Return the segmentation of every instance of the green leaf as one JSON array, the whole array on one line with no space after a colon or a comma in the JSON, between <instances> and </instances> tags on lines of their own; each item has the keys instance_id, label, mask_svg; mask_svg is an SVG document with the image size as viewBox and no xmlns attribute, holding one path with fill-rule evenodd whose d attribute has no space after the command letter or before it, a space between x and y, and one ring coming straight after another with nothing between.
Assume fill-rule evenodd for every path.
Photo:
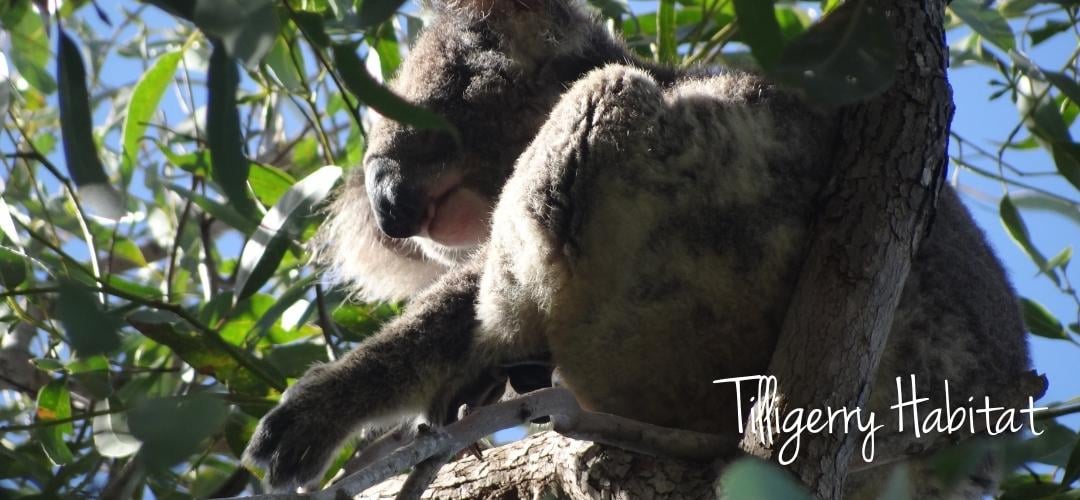
<instances>
[{"instance_id":1,"label":"green leaf","mask_svg":"<svg viewBox=\"0 0 1080 500\"><path fill-rule=\"evenodd\" d=\"M23 256L5 247L0 247L0 283L7 292L15 289L20 285L25 282L28 276L28 264Z\"/></svg>"},{"instance_id":2,"label":"green leaf","mask_svg":"<svg viewBox=\"0 0 1080 500\"><path fill-rule=\"evenodd\" d=\"M327 166L311 174L295 184L263 218L257 230L245 245L241 255L239 267L235 277L234 294L238 300L246 297L258 290L273 275L289 243L299 238L304 227L310 220L317 205L322 202L341 176L342 170L335 166Z\"/></svg>"},{"instance_id":3,"label":"green leaf","mask_svg":"<svg viewBox=\"0 0 1080 500\"><path fill-rule=\"evenodd\" d=\"M95 399L103 399L112 395L112 385L110 380L109 361L104 355L95 355L93 356L83 356L68 364L66 368L77 386L81 387L86 393Z\"/></svg>"},{"instance_id":4,"label":"green leaf","mask_svg":"<svg viewBox=\"0 0 1080 500\"><path fill-rule=\"evenodd\" d=\"M344 303L334 310L331 315L334 322L342 327L344 336L346 340L358 342L376 333L384 324L400 314L400 307L392 304L381 303L367 304L358 304Z\"/></svg>"},{"instance_id":5,"label":"green leaf","mask_svg":"<svg viewBox=\"0 0 1080 500\"><path fill-rule=\"evenodd\" d=\"M220 399L204 394L199 394L188 398L163 398L146 400L129 411L129 424L132 434L143 443L139 456L151 470L159 471L183 460L200 449L201 442L220 430L224 423L228 412L228 406Z\"/></svg>"},{"instance_id":6,"label":"green leaf","mask_svg":"<svg viewBox=\"0 0 1080 500\"><path fill-rule=\"evenodd\" d=\"M336 45L332 48L334 62L347 88L361 101L385 117L421 129L436 129L456 133L452 126L441 116L423 108L409 103L378 83L367 71L363 63L352 48Z\"/></svg>"},{"instance_id":7,"label":"green leaf","mask_svg":"<svg viewBox=\"0 0 1080 500\"><path fill-rule=\"evenodd\" d=\"M126 261L140 268L148 266L148 263L143 255L142 251L136 243L128 238L118 237L115 241L111 249L114 256Z\"/></svg>"},{"instance_id":8,"label":"green leaf","mask_svg":"<svg viewBox=\"0 0 1080 500\"><path fill-rule=\"evenodd\" d=\"M1046 259L1032 243L1028 230L1019 212L1016 208L1009 196L1004 196L1001 201L999 207L999 213L1001 220L1007 231L1012 238L1025 252L1034 262L1039 269L1046 268Z\"/></svg>"},{"instance_id":9,"label":"green leaf","mask_svg":"<svg viewBox=\"0 0 1080 500\"><path fill-rule=\"evenodd\" d=\"M280 23L274 8L276 3L271 0L196 0L193 17L196 25L207 34L220 40L221 44L230 56L240 60L248 69L254 69L270 50L280 29Z\"/></svg>"},{"instance_id":10,"label":"green leaf","mask_svg":"<svg viewBox=\"0 0 1080 500\"><path fill-rule=\"evenodd\" d=\"M1010 197L1017 207L1029 210L1037 210L1054 213L1067 219L1080 229L1080 209L1067 201L1035 193L1019 193Z\"/></svg>"},{"instance_id":11,"label":"green leaf","mask_svg":"<svg viewBox=\"0 0 1080 500\"><path fill-rule=\"evenodd\" d=\"M660 62L667 64L674 64L678 58L677 48L678 44L675 33L676 27L675 0L660 0L658 8L657 21L657 55ZM740 3L736 0L736 4Z\"/></svg>"},{"instance_id":12,"label":"green leaf","mask_svg":"<svg viewBox=\"0 0 1080 500\"><path fill-rule=\"evenodd\" d=\"M315 13L303 11L299 11L291 14L291 19L308 39L318 48L325 48L331 46L331 41L326 33L322 17Z\"/></svg>"},{"instance_id":13,"label":"green leaf","mask_svg":"<svg viewBox=\"0 0 1080 500\"><path fill-rule=\"evenodd\" d=\"M1067 487L1080 478L1080 440L1078 440L1071 453L1064 471L1061 483L1060 484Z\"/></svg>"},{"instance_id":14,"label":"green leaf","mask_svg":"<svg viewBox=\"0 0 1080 500\"><path fill-rule=\"evenodd\" d=\"M77 47L63 29L58 29L58 62L60 119L65 158L72 178L79 189L79 197L96 215L117 220L125 213L119 193L112 187L101 163L93 137L92 120L88 91L86 87L87 77L81 56Z\"/></svg>"},{"instance_id":15,"label":"green leaf","mask_svg":"<svg viewBox=\"0 0 1080 500\"><path fill-rule=\"evenodd\" d=\"M290 45L282 38L278 37L264 61L267 74L271 76L272 80L289 92L295 94L307 93L304 78L297 69L298 64L293 59L293 53L290 49ZM296 53L299 58L299 52Z\"/></svg>"},{"instance_id":16,"label":"green leaf","mask_svg":"<svg viewBox=\"0 0 1080 500\"><path fill-rule=\"evenodd\" d=\"M1015 37L1005 18L998 11L983 7L982 3L976 0L953 0L948 8L974 31L990 42L1002 49L1007 51L1015 48Z\"/></svg>"},{"instance_id":17,"label":"green leaf","mask_svg":"<svg viewBox=\"0 0 1080 500\"><path fill-rule=\"evenodd\" d=\"M182 187L167 183L166 187L186 198L193 200L194 203L212 216L247 235L251 234L257 229L258 221L238 212L232 206L218 202L198 193L194 192Z\"/></svg>"},{"instance_id":18,"label":"green leaf","mask_svg":"<svg viewBox=\"0 0 1080 500\"><path fill-rule=\"evenodd\" d=\"M405 2L405 0L363 0L359 10L359 18L358 23L361 28L374 26L386 20L398 10Z\"/></svg>"},{"instance_id":19,"label":"green leaf","mask_svg":"<svg viewBox=\"0 0 1080 500\"><path fill-rule=\"evenodd\" d=\"M271 307L258 316L250 331L244 337L256 336L256 338L269 334L271 342L280 343L295 340L292 335L275 335L279 329L275 327L282 315L294 304L303 298L307 292L317 281L317 275L312 274L292 283L285 291L275 298Z\"/></svg>"},{"instance_id":20,"label":"green leaf","mask_svg":"<svg viewBox=\"0 0 1080 500\"><path fill-rule=\"evenodd\" d=\"M70 394L65 380L53 380L39 390L37 398L37 405L35 421L41 423L72 418ZM36 429L34 434L51 462L56 465L68 464L74 461L74 457L63 438L64 435L73 432L73 425L69 422L61 424L45 426Z\"/></svg>"},{"instance_id":21,"label":"green leaf","mask_svg":"<svg viewBox=\"0 0 1080 500\"><path fill-rule=\"evenodd\" d=\"M723 493L724 498L732 500L790 499L794 500L811 498L795 480L784 470L755 458L741 458L727 466L720 478L720 489Z\"/></svg>"},{"instance_id":22,"label":"green leaf","mask_svg":"<svg viewBox=\"0 0 1080 500\"><path fill-rule=\"evenodd\" d=\"M400 47L391 23L383 23L373 35L368 37L369 45L375 50L374 55L378 59L383 79L383 81L388 81L396 75L397 70L401 63L401 56ZM367 57L372 57L371 52Z\"/></svg>"},{"instance_id":23,"label":"green leaf","mask_svg":"<svg viewBox=\"0 0 1080 500\"><path fill-rule=\"evenodd\" d=\"M209 177L212 167L208 150L198 150L191 153L181 154L177 154L172 152L169 147L159 142L158 145L160 152L165 156L169 163L190 173L197 177L204 178Z\"/></svg>"},{"instance_id":24,"label":"green leaf","mask_svg":"<svg viewBox=\"0 0 1080 500\"><path fill-rule=\"evenodd\" d=\"M784 48L782 32L776 18L773 0L733 0L739 25L739 30L742 41L749 46L753 55L762 68L768 71L772 70L780 60Z\"/></svg>"},{"instance_id":25,"label":"green leaf","mask_svg":"<svg viewBox=\"0 0 1080 500\"><path fill-rule=\"evenodd\" d=\"M1072 77L1063 73L1043 70L1042 72L1045 78L1073 102L1080 104L1080 84Z\"/></svg>"},{"instance_id":26,"label":"green leaf","mask_svg":"<svg viewBox=\"0 0 1080 500\"><path fill-rule=\"evenodd\" d=\"M213 180L218 184L236 211L246 216L251 216L257 212L255 206L247 191L247 182L249 170L249 162L244 155L239 113L237 108L236 95L239 83L239 75L235 64L226 55L221 45L215 45L211 56L208 74L208 101L206 115L207 139L213 166L212 173Z\"/></svg>"},{"instance_id":27,"label":"green leaf","mask_svg":"<svg viewBox=\"0 0 1080 500\"><path fill-rule=\"evenodd\" d=\"M25 2L13 9L21 11L14 12L10 17L18 20L13 20L5 16L5 26L9 32L12 63L19 73L30 85L42 93L47 95L56 91L57 85L54 79L50 76L45 67L51 55L47 42L48 38L45 26L40 15L28 9L29 2Z\"/></svg>"},{"instance_id":28,"label":"green leaf","mask_svg":"<svg viewBox=\"0 0 1080 500\"><path fill-rule=\"evenodd\" d=\"M813 23L803 10L790 7L784 6L776 8L775 13L784 40L792 40L804 32Z\"/></svg>"},{"instance_id":29,"label":"green leaf","mask_svg":"<svg viewBox=\"0 0 1080 500\"><path fill-rule=\"evenodd\" d=\"M103 311L95 296L84 287L69 281L60 283L55 315L63 326L72 347L82 357L111 352L119 348L121 344L119 334L120 321L114 316Z\"/></svg>"},{"instance_id":30,"label":"green leaf","mask_svg":"<svg viewBox=\"0 0 1080 500\"><path fill-rule=\"evenodd\" d=\"M1060 33L1067 31L1072 28L1072 23L1062 21L1053 19L1049 19L1042 27L1029 30L1026 34L1031 37L1032 45L1038 45L1047 40Z\"/></svg>"},{"instance_id":31,"label":"green leaf","mask_svg":"<svg viewBox=\"0 0 1080 500\"><path fill-rule=\"evenodd\" d=\"M1027 10L1037 4L1041 0L1005 0L998 3L998 10L1004 17L1011 18L1022 16L1026 14Z\"/></svg>"},{"instance_id":32,"label":"green leaf","mask_svg":"<svg viewBox=\"0 0 1080 500\"><path fill-rule=\"evenodd\" d=\"M1045 77L1037 67L1028 68L1025 63L1026 59L1015 53L1010 53L1014 62L1025 74L1019 80L1017 86L1017 108L1024 120L1025 124L1032 133L1045 143L1052 144L1063 142L1071 142L1071 136L1063 118L1053 100L1047 94L1048 85L1039 79Z\"/></svg>"},{"instance_id":33,"label":"green leaf","mask_svg":"<svg viewBox=\"0 0 1080 500\"><path fill-rule=\"evenodd\" d=\"M860 3L848 8L838 9L788 44L771 73L779 81L803 91L810 100L828 106L839 106L860 101L878 94L889 88L895 77L896 51L889 23L884 14L876 8Z\"/></svg>"},{"instance_id":34,"label":"green leaf","mask_svg":"<svg viewBox=\"0 0 1080 500\"><path fill-rule=\"evenodd\" d=\"M1057 143L1051 145L1052 155L1058 172L1076 188L1080 190L1080 144L1069 141Z\"/></svg>"},{"instance_id":35,"label":"green leaf","mask_svg":"<svg viewBox=\"0 0 1080 500\"><path fill-rule=\"evenodd\" d=\"M0 235L2 235L6 238L8 243L12 244L18 247L22 246L20 238L13 220L10 214L9 208L6 202L0 197ZM4 242L1 238L0 242Z\"/></svg>"},{"instance_id":36,"label":"green leaf","mask_svg":"<svg viewBox=\"0 0 1080 500\"><path fill-rule=\"evenodd\" d=\"M297 182L293 177L281 169L268 165L252 162L248 181L252 190L261 203L267 206L272 206Z\"/></svg>"},{"instance_id":37,"label":"green leaf","mask_svg":"<svg viewBox=\"0 0 1080 500\"><path fill-rule=\"evenodd\" d=\"M1071 260L1073 251L1071 246L1064 249L1058 254L1049 260L1046 265L1046 270L1051 270L1058 267L1065 269Z\"/></svg>"},{"instance_id":38,"label":"green leaf","mask_svg":"<svg viewBox=\"0 0 1080 500\"><path fill-rule=\"evenodd\" d=\"M301 297L290 296L291 288L279 297L258 293L240 301L229 311L225 311L228 319L219 330L223 339L235 345L252 345L252 342L266 339L272 344L289 343L318 333L319 329L304 325L288 330L278 321L286 310L301 298L305 290L304 286L300 290ZM298 280L297 284L305 284L309 288L315 281L317 275L310 275ZM230 297L224 306L232 305L231 294L222 294ZM205 314L216 315L219 311L205 310Z\"/></svg>"},{"instance_id":39,"label":"green leaf","mask_svg":"<svg viewBox=\"0 0 1080 500\"><path fill-rule=\"evenodd\" d=\"M1032 300L1022 297L1021 302L1025 324L1030 332L1035 335L1047 338L1059 340L1068 340L1064 327L1056 317L1042 305Z\"/></svg>"},{"instance_id":40,"label":"green leaf","mask_svg":"<svg viewBox=\"0 0 1080 500\"><path fill-rule=\"evenodd\" d=\"M10 74L6 56L2 53L0 53L0 116L6 116L7 114L10 103L12 86L11 87Z\"/></svg>"},{"instance_id":41,"label":"green leaf","mask_svg":"<svg viewBox=\"0 0 1080 500\"><path fill-rule=\"evenodd\" d=\"M233 392L256 396L267 396L270 387L284 389L285 383L284 378L265 362L228 344L215 334L205 334L193 331L189 325L174 314L159 311L139 310L128 316L128 322L146 337L171 348L173 352L199 373L212 376L226 384Z\"/></svg>"},{"instance_id":42,"label":"green leaf","mask_svg":"<svg viewBox=\"0 0 1080 500\"><path fill-rule=\"evenodd\" d=\"M140 449L141 443L132 435L127 423L127 414L122 412L100 414L94 417L92 422L93 430L93 442L98 453L104 457L121 458L132 455ZM117 401L106 398L99 401L95 404L94 409L97 413L107 412L112 408L120 406Z\"/></svg>"},{"instance_id":43,"label":"green leaf","mask_svg":"<svg viewBox=\"0 0 1080 500\"><path fill-rule=\"evenodd\" d=\"M1005 446L1003 470L1012 470L1024 462L1035 462L1061 468L1066 466L1072 446L1076 441L1078 436L1074 431L1054 421L1036 422L1036 427L1040 434L1018 442L1013 442Z\"/></svg>"},{"instance_id":44,"label":"green leaf","mask_svg":"<svg viewBox=\"0 0 1080 500\"><path fill-rule=\"evenodd\" d=\"M139 141L145 133L148 123L157 109L167 87L172 80L182 57L181 50L164 54L140 77L133 90L126 111L121 131L122 145L121 171L125 180L130 178L139 150Z\"/></svg>"}]
</instances>

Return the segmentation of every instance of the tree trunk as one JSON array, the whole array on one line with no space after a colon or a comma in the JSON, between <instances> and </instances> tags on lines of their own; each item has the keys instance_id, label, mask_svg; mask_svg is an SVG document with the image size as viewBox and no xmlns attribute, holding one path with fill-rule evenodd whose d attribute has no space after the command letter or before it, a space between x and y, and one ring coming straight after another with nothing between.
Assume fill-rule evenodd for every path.
<instances>
[{"instance_id":1,"label":"tree trunk","mask_svg":"<svg viewBox=\"0 0 1080 500\"><path fill-rule=\"evenodd\" d=\"M867 399L911 263L924 231L946 170L948 134L953 108L947 76L948 52L943 33L944 0L905 1L868 0L870 7L884 10L891 24L898 57L896 80L888 92L844 112L835 160L836 176L825 210L819 217L815 235L768 372L778 378L779 388L773 406L784 416L788 409L819 407L863 407ZM857 433L821 433L804 442L798 460L787 467L820 498L841 498L851 456L860 437ZM742 444L746 451L767 458L775 456L772 450L747 436ZM772 442L783 443L787 437L781 434Z\"/></svg>"}]
</instances>

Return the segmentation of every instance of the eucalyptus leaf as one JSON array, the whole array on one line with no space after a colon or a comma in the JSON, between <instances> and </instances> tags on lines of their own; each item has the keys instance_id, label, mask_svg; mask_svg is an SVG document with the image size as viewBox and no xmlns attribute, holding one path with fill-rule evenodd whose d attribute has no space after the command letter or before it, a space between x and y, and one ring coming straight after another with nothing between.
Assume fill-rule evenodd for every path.
<instances>
[{"instance_id":1,"label":"eucalyptus leaf","mask_svg":"<svg viewBox=\"0 0 1080 500\"><path fill-rule=\"evenodd\" d=\"M267 73L272 77L275 82L290 93L301 94L306 92L304 78L297 69L298 64L293 59L292 51L286 41L278 36L264 61Z\"/></svg>"},{"instance_id":2,"label":"eucalyptus leaf","mask_svg":"<svg viewBox=\"0 0 1080 500\"><path fill-rule=\"evenodd\" d=\"M106 398L97 402L94 407L95 412L101 413L93 418L92 424L93 428L93 442L98 453L104 457L121 458L132 455L140 449L141 443L132 435L127 423L127 415L123 412L109 412L115 407L119 406L116 402Z\"/></svg>"},{"instance_id":3,"label":"eucalyptus leaf","mask_svg":"<svg viewBox=\"0 0 1080 500\"><path fill-rule=\"evenodd\" d=\"M151 470L161 470L183 460L188 456L198 451L201 442L219 430L224 423L228 412L228 406L219 399L209 395L200 395L183 398L166 398L146 400L130 410L128 421L132 434L142 442L142 448L138 455Z\"/></svg>"},{"instance_id":4,"label":"eucalyptus leaf","mask_svg":"<svg viewBox=\"0 0 1080 500\"><path fill-rule=\"evenodd\" d=\"M236 96L239 84L239 75L235 64L228 58L221 45L215 45L211 57L207 84L208 90L206 117L207 139L213 166L212 173L213 180L219 185L235 210L246 216L251 216L256 213L256 209L247 189L247 181L249 170L249 162L243 152L243 145L239 114L237 107Z\"/></svg>"},{"instance_id":5,"label":"eucalyptus leaf","mask_svg":"<svg viewBox=\"0 0 1080 500\"><path fill-rule=\"evenodd\" d=\"M0 116L6 115L10 104L12 87L11 88L10 73L6 56L2 53L0 53Z\"/></svg>"},{"instance_id":6,"label":"eucalyptus leaf","mask_svg":"<svg viewBox=\"0 0 1080 500\"><path fill-rule=\"evenodd\" d=\"M363 0L360 6L358 23L360 27L372 27L386 20L405 4L405 0Z\"/></svg>"},{"instance_id":7,"label":"eucalyptus leaf","mask_svg":"<svg viewBox=\"0 0 1080 500\"><path fill-rule=\"evenodd\" d=\"M948 8L974 31L993 44L1004 50L1010 50L1015 48L1015 37L1008 23L1001 13L995 10L984 7L983 3L976 0L952 0Z\"/></svg>"},{"instance_id":8,"label":"eucalyptus leaf","mask_svg":"<svg viewBox=\"0 0 1080 500\"><path fill-rule=\"evenodd\" d=\"M72 417L70 395L66 380L52 380L40 389L37 396L36 422L44 424L53 421L68 419ZM35 436L51 462L56 465L68 464L74 461L74 457L70 449L64 440L64 435L73 433L73 425L69 422L61 424L45 425L36 429Z\"/></svg>"},{"instance_id":9,"label":"eucalyptus leaf","mask_svg":"<svg viewBox=\"0 0 1080 500\"><path fill-rule=\"evenodd\" d=\"M385 117L422 129L437 129L455 133L454 129L442 116L408 102L378 83L367 71L363 63L352 48L336 45L332 48L334 62L344 81L346 87L360 100Z\"/></svg>"},{"instance_id":10,"label":"eucalyptus leaf","mask_svg":"<svg viewBox=\"0 0 1080 500\"><path fill-rule=\"evenodd\" d=\"M0 283L6 291L13 290L26 281L29 275L27 262L23 256L5 247L0 246Z\"/></svg>"},{"instance_id":11,"label":"eucalyptus leaf","mask_svg":"<svg viewBox=\"0 0 1080 500\"><path fill-rule=\"evenodd\" d=\"M0 235L6 238L7 242L20 247L22 246L22 242L13 220L7 203L0 197ZM0 238L0 242L5 241Z\"/></svg>"},{"instance_id":12,"label":"eucalyptus leaf","mask_svg":"<svg viewBox=\"0 0 1080 500\"><path fill-rule=\"evenodd\" d=\"M133 90L127 106L121 131L122 145L121 171L125 179L130 178L136 161L139 148L139 141L144 134L151 119L168 85L172 80L183 55L180 51L165 53L140 77Z\"/></svg>"},{"instance_id":13,"label":"eucalyptus leaf","mask_svg":"<svg viewBox=\"0 0 1080 500\"><path fill-rule=\"evenodd\" d=\"M1048 81L1056 87L1063 94L1075 103L1080 104L1080 83L1077 83L1076 79L1066 74L1058 72L1043 70L1043 74Z\"/></svg>"},{"instance_id":14,"label":"eucalyptus leaf","mask_svg":"<svg viewBox=\"0 0 1080 500\"><path fill-rule=\"evenodd\" d=\"M999 207L999 213L1001 220L1007 231L1017 245L1021 247L1025 252L1033 261L1040 270L1046 267L1046 259L1033 244L1027 227L1018 211L1009 196L1002 197Z\"/></svg>"},{"instance_id":15,"label":"eucalyptus leaf","mask_svg":"<svg viewBox=\"0 0 1080 500\"><path fill-rule=\"evenodd\" d=\"M299 237L305 223L309 222L315 208L324 200L341 176L343 170L335 166L327 166L311 174L295 184L263 218L257 230L244 246L235 280L234 294L238 300L248 296L258 290L270 277L275 271L288 243Z\"/></svg>"},{"instance_id":16,"label":"eucalyptus leaf","mask_svg":"<svg viewBox=\"0 0 1080 500\"><path fill-rule=\"evenodd\" d=\"M77 187L83 203L97 215L118 220L125 212L119 193L112 187L102 165L93 136L93 128L89 96L86 85L87 77L81 55L75 43L63 29L58 29L58 65L60 118L65 156L69 173Z\"/></svg>"},{"instance_id":17,"label":"eucalyptus leaf","mask_svg":"<svg viewBox=\"0 0 1080 500\"><path fill-rule=\"evenodd\" d=\"M1052 144L1064 142L1071 142L1072 138L1067 126L1060 112L1048 93L1049 87L1044 80L1045 76L1038 67L1026 68L1021 62L1025 59L1014 53L1013 60L1026 73L1018 80L1016 106L1025 124L1031 132L1046 144Z\"/></svg>"},{"instance_id":18,"label":"eucalyptus leaf","mask_svg":"<svg viewBox=\"0 0 1080 500\"><path fill-rule=\"evenodd\" d=\"M1069 141L1056 143L1051 145L1051 150L1053 159L1058 172L1076 188L1080 190L1080 144Z\"/></svg>"},{"instance_id":19,"label":"eucalyptus leaf","mask_svg":"<svg viewBox=\"0 0 1080 500\"><path fill-rule=\"evenodd\" d=\"M271 0L196 0L192 19L200 29L219 40L229 55L239 60L249 69L254 69L271 49L280 29L280 22L275 11L275 3Z\"/></svg>"},{"instance_id":20,"label":"eucalyptus leaf","mask_svg":"<svg viewBox=\"0 0 1080 500\"><path fill-rule=\"evenodd\" d=\"M63 326L69 342L79 355L84 357L114 351L120 347L119 329L121 324L118 318L103 311L95 296L84 287L71 282L62 282L59 287L59 300L57 301L55 315Z\"/></svg>"},{"instance_id":21,"label":"eucalyptus leaf","mask_svg":"<svg viewBox=\"0 0 1080 500\"><path fill-rule=\"evenodd\" d=\"M783 38L780 26L776 18L773 0L734 0L734 4L740 29L741 40L749 46L753 55L762 68L769 71L775 68L781 59L781 55L784 50Z\"/></svg>"},{"instance_id":22,"label":"eucalyptus leaf","mask_svg":"<svg viewBox=\"0 0 1080 500\"><path fill-rule=\"evenodd\" d=\"M30 2L25 2L13 9L20 11L9 16L9 20L18 19L13 22L5 22L5 27L9 35L12 63L22 77L33 87L44 94L51 94L57 90L57 83L49 74L45 68L51 55L48 45L46 28L41 16L27 8Z\"/></svg>"},{"instance_id":23,"label":"eucalyptus leaf","mask_svg":"<svg viewBox=\"0 0 1080 500\"><path fill-rule=\"evenodd\" d=\"M678 44L675 33L676 29L675 0L660 0L658 11L656 18L657 24L657 55L660 62L670 64L676 62L678 55L677 49ZM760 2L753 1L754 5ZM735 3L740 4L740 0ZM762 2L768 4L772 2Z\"/></svg>"},{"instance_id":24,"label":"eucalyptus leaf","mask_svg":"<svg viewBox=\"0 0 1080 500\"><path fill-rule=\"evenodd\" d=\"M231 206L211 199L199 193L194 192L179 186L170 184L166 186L171 190L183 196L187 199L191 199L195 204L208 213L222 222L240 231L246 235L253 233L258 225L258 221L239 212Z\"/></svg>"},{"instance_id":25,"label":"eucalyptus leaf","mask_svg":"<svg viewBox=\"0 0 1080 500\"><path fill-rule=\"evenodd\" d=\"M1022 298L1021 302L1025 325L1032 334L1042 337L1059 340L1068 340L1068 337L1062 324L1052 313L1039 303L1026 298Z\"/></svg>"},{"instance_id":26,"label":"eucalyptus leaf","mask_svg":"<svg viewBox=\"0 0 1080 500\"><path fill-rule=\"evenodd\" d=\"M789 43L770 73L780 81L804 92L811 101L830 106L850 104L876 95L889 88L895 78L896 62L896 50L889 22L881 10L864 2L838 9Z\"/></svg>"}]
</instances>

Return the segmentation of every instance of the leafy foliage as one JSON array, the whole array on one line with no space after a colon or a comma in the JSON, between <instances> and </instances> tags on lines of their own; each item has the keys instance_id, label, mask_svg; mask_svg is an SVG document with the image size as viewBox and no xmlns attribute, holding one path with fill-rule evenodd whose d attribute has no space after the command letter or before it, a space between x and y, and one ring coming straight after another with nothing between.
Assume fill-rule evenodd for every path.
<instances>
[{"instance_id":1,"label":"leafy foliage","mask_svg":"<svg viewBox=\"0 0 1080 500\"><path fill-rule=\"evenodd\" d=\"M360 164L370 109L417 127L453 130L442 117L409 104L385 88L422 22L415 7L400 0L129 0L113 3L64 2L59 11L43 11L48 2L14 1L0 3L5 53L0 58L0 109L4 114L0 216L0 325L4 330L0 367L30 361L34 369L3 372L0 412L0 496L80 497L121 496L176 498L234 495L261 488L237 460L258 418L272 406L289 382L313 363L328 360L370 334L400 310L395 304L356 304L321 286L308 265L305 244L319 223L318 208L345 171ZM955 132L954 165L1000 182L1005 192L998 207L1004 226L1054 292L1074 299L1077 311L1046 307L1030 296L1022 304L1032 334L1075 344L1080 333L1077 322L1057 318L1080 316L1080 301L1067 273L1073 249L1042 255L1042 232L1024 222L1033 212L1056 212L1080 226L1080 147L1070 132L1080 111L1077 50L1063 60L1031 59L1033 47L1079 37L1076 1L1007 0L990 9L975 0L954 0L949 10L954 66L981 65L997 71L994 98L1016 102L1017 124L993 151ZM620 32L641 57L667 63L754 66L827 106L855 102L889 87L895 59L884 16L860 0L850 9L837 9L839 1L667 0L630 5L624 0L592 0L612 30ZM1004 453L1014 464L1045 464L1006 481L1009 498L1066 493L1080 476L1080 443L1075 432L1047 417L1044 436L1009 446L964 448L942 459L955 474L977 453ZM746 461L725 480L732 492L750 498L791 494L798 487L768 466ZM1015 166L1009 157L1038 151L1054 162L1055 172L1032 172ZM892 478L885 496L905 498L906 475ZM1074 402L1054 406L1054 416L1078 412Z\"/></svg>"}]
</instances>

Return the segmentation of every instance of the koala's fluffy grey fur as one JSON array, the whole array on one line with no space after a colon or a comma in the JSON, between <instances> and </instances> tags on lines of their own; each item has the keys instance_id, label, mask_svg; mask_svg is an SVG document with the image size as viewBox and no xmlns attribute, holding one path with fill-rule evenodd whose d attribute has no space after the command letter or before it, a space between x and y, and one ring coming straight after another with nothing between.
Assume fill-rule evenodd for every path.
<instances>
[{"instance_id":1,"label":"koala's fluffy grey fur","mask_svg":"<svg viewBox=\"0 0 1080 500\"><path fill-rule=\"evenodd\" d=\"M737 433L734 389L712 384L715 379L765 373L804 256L821 190L832 174L829 155L837 135L835 114L818 110L752 74L718 69L674 70L641 62L572 0L463 0L431 3L436 16L420 36L393 87L406 98L443 114L461 131L460 148L444 133L415 130L384 119L371 131L364 172L356 171L335 201L317 243L320 262L363 299L412 299L404 314L339 361L313 368L260 423L247 452L248 460L268 466L268 480L274 487L297 487L317 477L342 441L359 429L421 416L440 423L493 369L529 360L551 360L583 406L661 425L717 433ZM919 250L901 300L871 398L871 408L884 417L895 398L895 376L916 374L926 395L940 399L943 379L950 380L952 395L990 395L996 403L1015 407L1027 400L1014 383L1029 367L1025 336L1014 295L1000 265L953 191L943 190L932 232ZM911 450L912 435L890 435L878 444L879 458Z\"/></svg>"}]
</instances>

